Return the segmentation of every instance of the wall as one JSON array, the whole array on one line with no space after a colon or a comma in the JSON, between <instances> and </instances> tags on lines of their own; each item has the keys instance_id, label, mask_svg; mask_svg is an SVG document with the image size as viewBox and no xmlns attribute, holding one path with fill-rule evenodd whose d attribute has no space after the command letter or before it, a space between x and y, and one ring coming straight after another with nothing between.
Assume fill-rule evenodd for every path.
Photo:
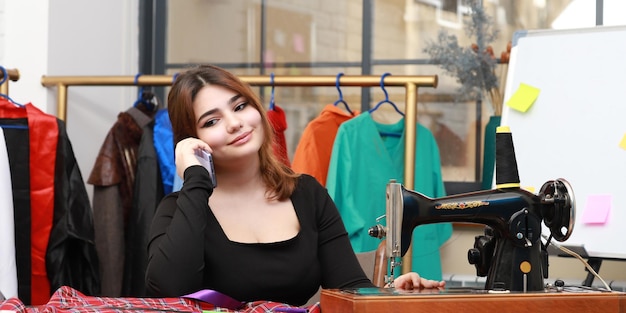
<instances>
[{"instance_id":1,"label":"wall","mask_svg":"<svg viewBox=\"0 0 626 313\"><path fill-rule=\"evenodd\" d=\"M10 94L13 99L23 103L30 102L47 113L56 114L56 87L44 88L40 82L42 75L136 75L138 67L138 1L115 0L105 1L56 0L52 1L38 0L10 1L2 0L0 4L0 21L0 44L0 63L7 68L17 68L20 72L20 80L10 85ZM116 119L117 114L131 106L136 96L136 87L77 87L69 87L68 98L67 129L83 178L87 179L104 138ZM90 196L93 188L87 185Z\"/></svg>"}]
</instances>

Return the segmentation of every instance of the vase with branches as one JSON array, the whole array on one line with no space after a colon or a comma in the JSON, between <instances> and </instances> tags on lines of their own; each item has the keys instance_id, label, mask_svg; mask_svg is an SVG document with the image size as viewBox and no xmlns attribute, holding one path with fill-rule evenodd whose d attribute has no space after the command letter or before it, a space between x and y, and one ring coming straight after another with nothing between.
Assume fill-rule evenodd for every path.
<instances>
[{"instance_id":1,"label":"vase with branches","mask_svg":"<svg viewBox=\"0 0 626 313\"><path fill-rule=\"evenodd\" d=\"M492 43L497 39L499 32L494 26L493 20L485 11L481 0L466 0L465 4L470 10L469 17L464 22L464 29L467 36L474 42L468 46L461 45L456 35L450 34L444 29L440 30L436 40L428 43L423 51L430 56L432 64L437 64L444 70L446 74L455 77L460 86L456 93L455 101L476 101L478 105L482 105L482 100L488 97L492 106L493 113L485 128L485 132L482 171L482 188L487 189L491 187L491 182L495 160L495 128L500 125L503 99L499 88L499 79L495 71L498 62L493 53ZM505 52L501 58L505 58ZM508 53L506 58L508 62Z\"/></svg>"}]
</instances>

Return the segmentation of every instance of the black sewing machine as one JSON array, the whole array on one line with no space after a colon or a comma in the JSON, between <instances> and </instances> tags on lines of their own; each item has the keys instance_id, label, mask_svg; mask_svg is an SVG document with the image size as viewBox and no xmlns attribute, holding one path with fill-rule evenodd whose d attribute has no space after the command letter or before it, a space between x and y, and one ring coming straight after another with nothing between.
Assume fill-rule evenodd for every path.
<instances>
[{"instance_id":1,"label":"black sewing machine","mask_svg":"<svg viewBox=\"0 0 626 313\"><path fill-rule=\"evenodd\" d=\"M476 236L473 248L469 249L468 258L469 263L475 265L478 276L487 276L485 290L536 291L545 290L543 279L548 277L548 252L541 242L542 222L549 228L551 238L561 242L567 240L572 233L575 216L575 201L571 185L564 179L551 180L544 183L539 192L535 194L520 188L512 142L508 128L504 128L496 134L496 189L480 191L438 198L430 198L411 190L394 181L388 183L386 193L387 200L386 211L387 228L379 224L369 229L370 236L386 239L386 255L390 263L392 274L394 267L400 264L397 260L406 254L410 244L414 228L420 225L441 222L467 222L487 225L483 236Z\"/></svg>"}]
</instances>

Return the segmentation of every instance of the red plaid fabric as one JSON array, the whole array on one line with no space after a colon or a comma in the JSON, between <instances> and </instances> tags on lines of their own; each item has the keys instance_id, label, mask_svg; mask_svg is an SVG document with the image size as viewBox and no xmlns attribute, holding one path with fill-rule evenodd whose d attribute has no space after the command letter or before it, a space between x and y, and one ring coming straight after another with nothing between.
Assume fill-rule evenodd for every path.
<instances>
[{"instance_id":1,"label":"red plaid fabric","mask_svg":"<svg viewBox=\"0 0 626 313\"><path fill-rule=\"evenodd\" d=\"M256 301L254 302L247 303L245 309L238 311L228 311L226 312L249 313L258 313L289 312L288 309L291 308L299 308L291 306L281 303L265 301ZM321 313L321 308L319 302L313 305L305 308L300 308L307 310L306 312L311 313Z\"/></svg>"},{"instance_id":2,"label":"red plaid fabric","mask_svg":"<svg viewBox=\"0 0 626 313\"><path fill-rule=\"evenodd\" d=\"M11 298L0 303L0 310L4 310L21 313L103 313L178 312L186 312L201 313L205 311L210 311L240 313L259 313L288 312L288 308L297 308L285 304L268 301L258 301L247 303L243 309L235 311L222 308L217 308L209 304L185 298L118 298L87 296L70 287L64 286L57 290L46 304L27 308L18 298ZM304 309L311 313L322 313L318 303Z\"/></svg>"},{"instance_id":3,"label":"red plaid fabric","mask_svg":"<svg viewBox=\"0 0 626 313\"><path fill-rule=\"evenodd\" d=\"M26 312L26 308L24 304L19 299L15 298L10 298L0 303L0 309L1 311L22 312L22 313Z\"/></svg>"}]
</instances>

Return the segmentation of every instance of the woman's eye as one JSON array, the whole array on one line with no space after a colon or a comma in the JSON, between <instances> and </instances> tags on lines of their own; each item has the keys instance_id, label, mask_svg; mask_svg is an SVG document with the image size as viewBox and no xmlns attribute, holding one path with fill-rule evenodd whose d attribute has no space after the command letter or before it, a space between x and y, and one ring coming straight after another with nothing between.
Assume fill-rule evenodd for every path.
<instances>
[{"instance_id":1,"label":"woman's eye","mask_svg":"<svg viewBox=\"0 0 626 313\"><path fill-rule=\"evenodd\" d=\"M244 109L248 104L247 102L243 102L241 103L236 106L235 105L234 111L239 111Z\"/></svg>"},{"instance_id":2,"label":"woman's eye","mask_svg":"<svg viewBox=\"0 0 626 313\"><path fill-rule=\"evenodd\" d=\"M216 124L217 123L217 119L210 119L206 121L203 125L203 127L210 127Z\"/></svg>"}]
</instances>

